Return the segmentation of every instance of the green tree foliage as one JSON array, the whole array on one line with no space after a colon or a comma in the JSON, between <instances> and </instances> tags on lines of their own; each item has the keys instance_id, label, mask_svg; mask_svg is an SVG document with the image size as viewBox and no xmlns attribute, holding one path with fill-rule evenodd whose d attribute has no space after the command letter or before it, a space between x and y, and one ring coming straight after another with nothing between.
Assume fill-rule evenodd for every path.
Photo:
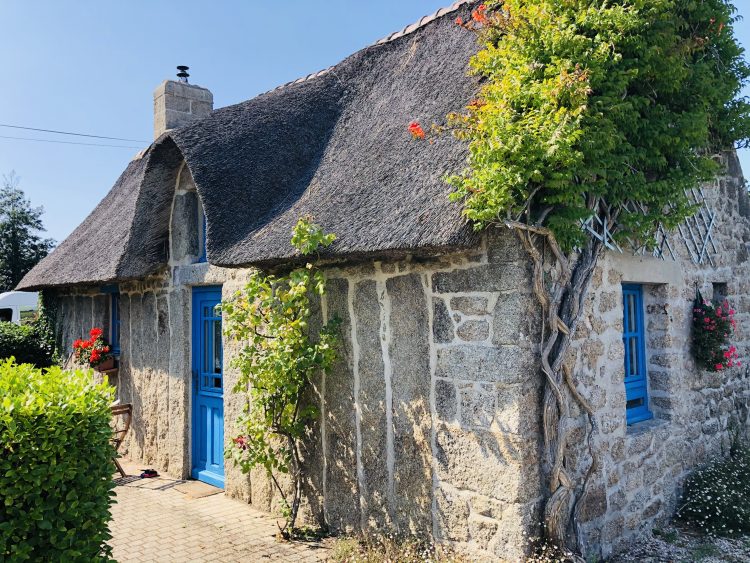
<instances>
[{"instance_id":1,"label":"green tree foliage","mask_svg":"<svg viewBox=\"0 0 750 563\"><path fill-rule=\"evenodd\" d=\"M711 155L749 137L748 103L738 95L750 72L731 27L736 17L733 5L724 0L489 0L475 23L484 47L471 61L471 70L486 79L479 96L464 115L452 115L461 136L471 142L468 171L450 180L455 187L454 199L465 201L465 215L480 227L509 217L548 225L565 249L581 244L585 236L578 223L598 212L622 235L646 241L657 223L673 228L693 211L683 191L713 177L718 169ZM628 202L640 203L644 210L623 208Z\"/></svg>"},{"instance_id":2,"label":"green tree foliage","mask_svg":"<svg viewBox=\"0 0 750 563\"><path fill-rule=\"evenodd\" d=\"M13 173L3 178L3 184L0 188L0 291L12 290L30 269L49 253L55 244L53 240L40 237L38 233L45 231L41 218L44 212L43 207L32 207L30 202L18 186L18 177Z\"/></svg>"},{"instance_id":3,"label":"green tree foliage","mask_svg":"<svg viewBox=\"0 0 750 563\"><path fill-rule=\"evenodd\" d=\"M57 367L41 370L28 365L16 365L7 360L0 363L0 561L109 561L111 550L106 544L109 539L110 506L112 502L113 473L110 419L111 388L106 384L94 384L90 371L63 372Z\"/></svg>"},{"instance_id":4,"label":"green tree foliage","mask_svg":"<svg viewBox=\"0 0 750 563\"><path fill-rule=\"evenodd\" d=\"M294 533L294 525L301 497L301 465L299 442L309 424L318 414L314 406L303 403L312 378L317 372L329 370L336 358L334 347L337 340L338 322L334 319L317 330L310 326L311 297L325 295L325 279L321 271L309 262L303 267L296 268L284 276L255 271L243 291L221 305L227 335L243 346L231 364L241 372L233 392L247 395L248 401L246 411L238 421L242 434L234 438L227 453L245 473L257 466L264 467L282 497L287 524L282 533L286 536ZM293 231L292 244L304 257L313 254L322 246L329 246L335 239L334 234L326 234L308 219L300 219ZM276 472L291 475L293 487L292 500L288 501L287 491L276 479Z\"/></svg>"}]
</instances>

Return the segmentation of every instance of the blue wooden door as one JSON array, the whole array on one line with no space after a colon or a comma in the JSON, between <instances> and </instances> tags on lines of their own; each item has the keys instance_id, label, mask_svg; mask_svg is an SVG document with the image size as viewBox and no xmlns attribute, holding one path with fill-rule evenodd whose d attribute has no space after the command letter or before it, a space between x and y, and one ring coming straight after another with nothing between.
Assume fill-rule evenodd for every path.
<instances>
[{"instance_id":1,"label":"blue wooden door","mask_svg":"<svg viewBox=\"0 0 750 563\"><path fill-rule=\"evenodd\" d=\"M224 487L224 458L223 373L222 330L220 313L215 309L221 299L221 288L215 287L193 288L192 368L193 372L192 453L192 477L218 487Z\"/></svg>"}]
</instances>

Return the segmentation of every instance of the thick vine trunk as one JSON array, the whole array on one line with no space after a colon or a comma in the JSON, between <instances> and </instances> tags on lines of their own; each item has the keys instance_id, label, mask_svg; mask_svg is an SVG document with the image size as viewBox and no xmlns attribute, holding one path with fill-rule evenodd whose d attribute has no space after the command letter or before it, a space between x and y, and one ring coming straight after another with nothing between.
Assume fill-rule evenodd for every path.
<instances>
[{"instance_id":1,"label":"thick vine trunk","mask_svg":"<svg viewBox=\"0 0 750 563\"><path fill-rule=\"evenodd\" d=\"M514 230L532 260L534 293L542 308L544 322L541 337L541 370L545 378L543 402L544 472L548 487L548 496L544 511L544 534L549 542L577 553L581 551L578 516L592 476L598 469L599 461L591 441L596 430L593 410L578 388L570 366L570 348L578 323L582 317L594 270L602 253L603 245L599 240L591 237L579 251L566 254L560 249L551 231L545 228L509 221L508 226ZM576 475L568 460L569 437L576 424L570 409L575 402L588 418L587 436L591 462L585 476ZM544 263L548 255L553 256L552 264Z\"/></svg>"}]
</instances>

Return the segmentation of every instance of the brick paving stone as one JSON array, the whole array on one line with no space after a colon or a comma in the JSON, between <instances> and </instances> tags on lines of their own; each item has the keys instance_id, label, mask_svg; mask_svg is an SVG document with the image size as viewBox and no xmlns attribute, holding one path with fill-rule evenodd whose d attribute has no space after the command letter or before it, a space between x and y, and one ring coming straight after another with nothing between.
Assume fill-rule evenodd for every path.
<instances>
[{"instance_id":1,"label":"brick paving stone","mask_svg":"<svg viewBox=\"0 0 750 563\"><path fill-rule=\"evenodd\" d=\"M128 479L118 480L115 503L112 508L113 519L111 525L113 556L120 563L152 562L225 561L229 563L237 561L261 561L280 560L294 563L325 561L328 550L324 547L306 545L302 543L284 543L275 541L276 519L249 506L219 494L198 498L191 498L173 487L181 481L165 476L150 480Z\"/></svg>"}]
</instances>

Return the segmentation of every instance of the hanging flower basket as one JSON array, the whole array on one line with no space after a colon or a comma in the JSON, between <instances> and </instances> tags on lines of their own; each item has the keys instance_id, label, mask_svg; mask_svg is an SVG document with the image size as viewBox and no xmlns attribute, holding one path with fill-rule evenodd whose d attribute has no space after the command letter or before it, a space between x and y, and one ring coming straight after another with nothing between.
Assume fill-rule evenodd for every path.
<instances>
[{"instance_id":1,"label":"hanging flower basket","mask_svg":"<svg viewBox=\"0 0 750 563\"><path fill-rule=\"evenodd\" d=\"M692 350L697 366L712 372L719 372L729 368L741 365L736 347L731 345L730 338L734 331L736 324L734 317L735 311L726 299L721 303L713 303L702 298L701 293L697 290L693 306Z\"/></svg>"},{"instance_id":2,"label":"hanging flower basket","mask_svg":"<svg viewBox=\"0 0 750 563\"><path fill-rule=\"evenodd\" d=\"M89 333L90 338L86 340L78 339L73 344L73 351L76 360L81 363L87 364L98 371L104 371L114 368L114 358L111 353L111 349L103 336L103 329L94 327Z\"/></svg>"}]
</instances>

